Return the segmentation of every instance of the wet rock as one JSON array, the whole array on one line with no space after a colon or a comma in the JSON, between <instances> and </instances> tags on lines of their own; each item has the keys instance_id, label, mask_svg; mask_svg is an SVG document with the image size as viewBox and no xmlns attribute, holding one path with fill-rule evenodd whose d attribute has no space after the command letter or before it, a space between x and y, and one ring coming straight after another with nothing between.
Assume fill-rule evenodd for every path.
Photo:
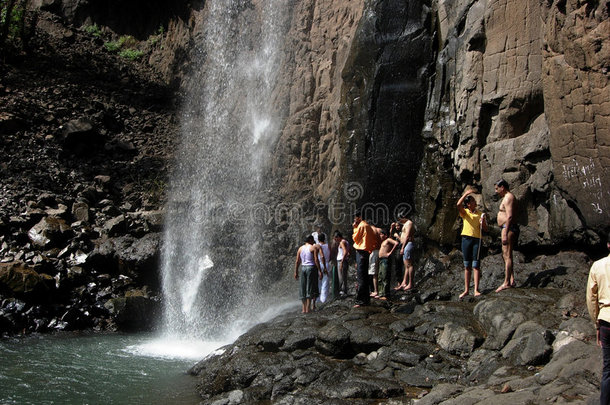
<instances>
[{"instance_id":1,"label":"wet rock","mask_svg":"<svg viewBox=\"0 0 610 405\"><path fill-rule=\"evenodd\" d=\"M105 306L120 329L125 330L150 330L153 326L160 313L160 301L146 296L140 293L136 292L131 294L126 294L125 297L111 299L106 302Z\"/></svg>"},{"instance_id":2,"label":"wet rock","mask_svg":"<svg viewBox=\"0 0 610 405\"><path fill-rule=\"evenodd\" d=\"M350 330L339 324L334 323L330 323L319 331L316 342L316 347L320 352L329 356L341 358L353 355L352 349L350 345L350 337L351 333Z\"/></svg>"},{"instance_id":3,"label":"wet rock","mask_svg":"<svg viewBox=\"0 0 610 405\"><path fill-rule=\"evenodd\" d=\"M44 298L44 293L54 286L54 280L49 276L40 274L30 268L19 262L5 263L0 264L0 285L15 294L21 296L25 294L39 294L41 299Z\"/></svg>"}]
</instances>

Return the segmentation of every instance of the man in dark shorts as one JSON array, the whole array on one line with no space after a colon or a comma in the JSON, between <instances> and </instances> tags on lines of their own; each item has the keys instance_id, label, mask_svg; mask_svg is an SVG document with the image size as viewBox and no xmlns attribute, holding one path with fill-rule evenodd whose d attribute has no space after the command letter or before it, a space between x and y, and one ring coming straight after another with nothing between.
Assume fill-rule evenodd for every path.
<instances>
[{"instance_id":1,"label":"man in dark shorts","mask_svg":"<svg viewBox=\"0 0 610 405\"><path fill-rule=\"evenodd\" d=\"M496 289L497 292L517 286L514 279L513 260L513 250L517 243L519 234L519 228L515 221L516 215L516 200L514 195L510 192L508 183L502 179L495 184L495 191L502 199L497 217L497 222L501 229L502 253L505 265L505 278L503 284Z\"/></svg>"}]
</instances>

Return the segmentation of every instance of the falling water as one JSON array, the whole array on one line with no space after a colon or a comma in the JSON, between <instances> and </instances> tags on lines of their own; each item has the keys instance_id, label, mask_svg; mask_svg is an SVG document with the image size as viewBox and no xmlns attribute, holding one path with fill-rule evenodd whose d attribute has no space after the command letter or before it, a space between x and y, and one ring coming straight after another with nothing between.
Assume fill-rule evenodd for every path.
<instances>
[{"instance_id":1,"label":"falling water","mask_svg":"<svg viewBox=\"0 0 610 405\"><path fill-rule=\"evenodd\" d=\"M162 278L165 308L164 315L164 332L184 339L190 338L209 341L227 341L255 322L265 309L260 292L270 288L257 283L263 264L258 252L264 231L248 212L263 201L262 178L271 147L279 132L279 123L271 102L281 60L282 41L286 34L289 1L265 0L250 2L231 0L211 0L206 2L206 19L197 53L199 70L194 73L188 98L183 109L181 140L169 193L162 257Z\"/></svg>"}]
</instances>

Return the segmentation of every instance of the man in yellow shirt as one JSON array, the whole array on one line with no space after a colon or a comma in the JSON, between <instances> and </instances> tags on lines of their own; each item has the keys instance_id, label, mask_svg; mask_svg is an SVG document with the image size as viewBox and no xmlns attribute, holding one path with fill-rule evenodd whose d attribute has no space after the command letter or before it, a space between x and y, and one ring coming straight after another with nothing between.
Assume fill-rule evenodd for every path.
<instances>
[{"instance_id":1,"label":"man in yellow shirt","mask_svg":"<svg viewBox=\"0 0 610 405\"><path fill-rule=\"evenodd\" d=\"M610 255L595 262L591 267L587 285L586 296L587 307L591 319L595 322L597 331L597 344L602 348L603 360L603 368L601 384L600 405L610 405ZM607 245L608 250L610 250L610 234L608 234Z\"/></svg>"},{"instance_id":2,"label":"man in yellow shirt","mask_svg":"<svg viewBox=\"0 0 610 405\"><path fill-rule=\"evenodd\" d=\"M379 248L380 244L378 234L373 227L368 224L362 217L360 210L357 210L354 215L353 230L353 246L356 251L356 270L358 286L354 307L358 307L370 304L370 289L368 281L368 275L369 259L370 253Z\"/></svg>"}]
</instances>

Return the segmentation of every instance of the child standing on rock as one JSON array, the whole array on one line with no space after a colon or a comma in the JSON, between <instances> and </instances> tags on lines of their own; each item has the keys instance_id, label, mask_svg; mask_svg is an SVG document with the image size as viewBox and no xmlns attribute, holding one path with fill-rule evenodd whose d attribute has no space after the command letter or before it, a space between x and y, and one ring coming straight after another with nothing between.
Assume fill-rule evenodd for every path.
<instances>
[{"instance_id":1,"label":"child standing on rock","mask_svg":"<svg viewBox=\"0 0 610 405\"><path fill-rule=\"evenodd\" d=\"M485 218L485 214L477 210L477 204L475 198L471 195L475 191L471 188L467 188L457 203L460 217L463 219L462 238L462 248L464 268L465 290L459 297L461 299L469 294L470 281L473 268L474 270L474 297L482 295L479 291L480 271L480 254L482 231L487 231L487 224Z\"/></svg>"}]
</instances>

